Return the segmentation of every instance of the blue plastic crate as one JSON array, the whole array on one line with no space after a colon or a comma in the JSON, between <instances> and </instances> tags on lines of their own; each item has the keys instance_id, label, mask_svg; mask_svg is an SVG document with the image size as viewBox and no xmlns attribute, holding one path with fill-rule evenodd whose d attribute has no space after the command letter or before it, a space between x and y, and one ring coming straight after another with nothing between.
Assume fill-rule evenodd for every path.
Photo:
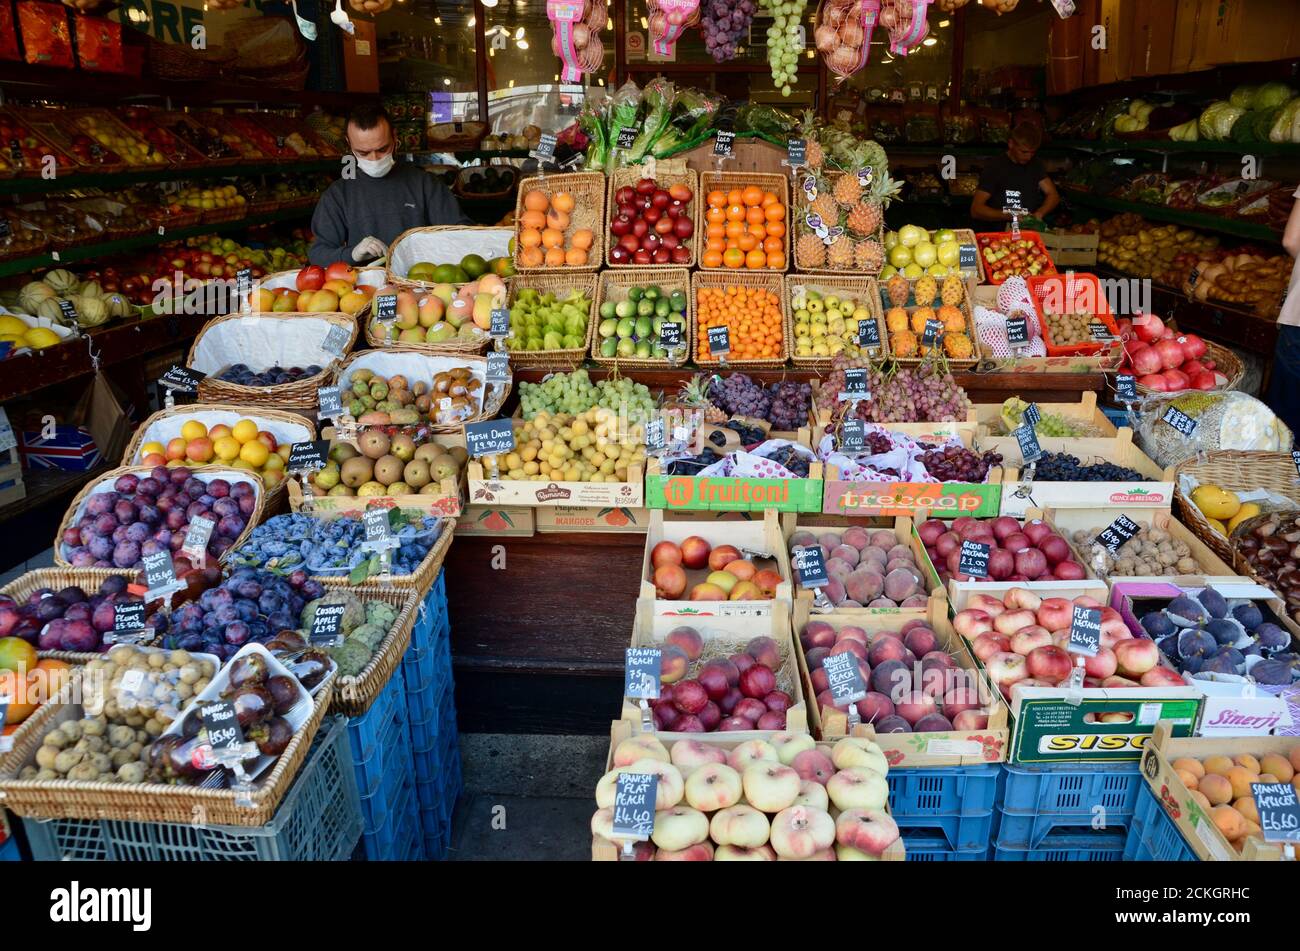
<instances>
[{"instance_id":1,"label":"blue plastic crate","mask_svg":"<svg viewBox=\"0 0 1300 951\"><path fill-rule=\"evenodd\" d=\"M218 826L81 819L27 820L23 825L35 860L182 861L255 860L266 861L346 861L351 857L362 829L345 722L343 717L326 717L302 768L270 822L260 827Z\"/></svg>"},{"instance_id":2,"label":"blue plastic crate","mask_svg":"<svg viewBox=\"0 0 1300 951\"><path fill-rule=\"evenodd\" d=\"M21 861L21 855L16 842L13 838L9 838L3 845L0 845L0 862L13 861Z\"/></svg>"},{"instance_id":3,"label":"blue plastic crate","mask_svg":"<svg viewBox=\"0 0 1300 951\"><path fill-rule=\"evenodd\" d=\"M905 832L902 837L906 852L906 861L919 862L989 861L989 848L987 844L982 847L958 850L951 848L945 836L923 834L914 836L909 835Z\"/></svg>"},{"instance_id":4,"label":"blue plastic crate","mask_svg":"<svg viewBox=\"0 0 1300 951\"><path fill-rule=\"evenodd\" d=\"M423 648L434 644L439 633L450 631L448 608L447 604L444 573L440 571L438 576L424 600L416 618L412 633L412 645Z\"/></svg>"},{"instance_id":5,"label":"blue plastic crate","mask_svg":"<svg viewBox=\"0 0 1300 951\"><path fill-rule=\"evenodd\" d=\"M385 715L383 724L379 726L379 733L367 759L354 762L358 793L363 799L374 794L384 781L386 775L395 768L411 773L409 731L405 717L405 709L394 712L389 712ZM404 750L405 765L400 761L395 762L394 750Z\"/></svg>"},{"instance_id":6,"label":"blue plastic crate","mask_svg":"<svg viewBox=\"0 0 1300 951\"><path fill-rule=\"evenodd\" d=\"M455 730L454 694L449 683L441 685L436 695L408 695L409 710L411 714L410 733L413 752L417 757L434 749L449 730Z\"/></svg>"},{"instance_id":7,"label":"blue plastic crate","mask_svg":"<svg viewBox=\"0 0 1300 951\"><path fill-rule=\"evenodd\" d=\"M1027 767L1007 764L1005 768L1001 820L996 835L996 844L1006 849L1039 849L1048 838L1059 836L1104 837L1109 833L1126 836L1140 790L1146 786L1135 764L1111 764L1095 765L1063 764L1059 766Z\"/></svg>"},{"instance_id":8,"label":"blue plastic crate","mask_svg":"<svg viewBox=\"0 0 1300 951\"><path fill-rule=\"evenodd\" d=\"M408 818L415 812L415 793L411 783L404 783L394 790L390 809L383 823L373 832L363 833L362 838L367 859L371 861L393 861L410 852L410 840L418 837L420 830L419 822L411 823Z\"/></svg>"},{"instance_id":9,"label":"blue plastic crate","mask_svg":"<svg viewBox=\"0 0 1300 951\"><path fill-rule=\"evenodd\" d=\"M983 814L965 815L893 816L906 842L910 830L922 837L943 838L951 850L958 851L973 849L987 849L991 839L994 817L994 809L988 809Z\"/></svg>"},{"instance_id":10,"label":"blue plastic crate","mask_svg":"<svg viewBox=\"0 0 1300 951\"><path fill-rule=\"evenodd\" d=\"M381 749L393 718L407 719L404 691L404 681L400 666L394 670L388 683L364 715L348 718L348 736L354 764L363 764L371 762L377 750Z\"/></svg>"},{"instance_id":11,"label":"blue plastic crate","mask_svg":"<svg viewBox=\"0 0 1300 951\"><path fill-rule=\"evenodd\" d=\"M438 721L439 733L435 736L425 736L426 743L419 749L413 749L414 770L417 782L432 782L439 778L443 771L442 766L452 755L459 756L459 738L454 709L444 714Z\"/></svg>"},{"instance_id":12,"label":"blue plastic crate","mask_svg":"<svg viewBox=\"0 0 1300 951\"><path fill-rule=\"evenodd\" d=\"M451 659L449 654L439 657L437 649L417 653L413 647L407 653L407 657L404 661L405 700L411 721L424 721L429 711L436 709L433 704L452 681Z\"/></svg>"},{"instance_id":13,"label":"blue plastic crate","mask_svg":"<svg viewBox=\"0 0 1300 951\"><path fill-rule=\"evenodd\" d=\"M1139 795L1123 857L1125 861L1198 861L1198 857L1185 840L1178 828L1148 786L1144 786Z\"/></svg>"},{"instance_id":14,"label":"blue plastic crate","mask_svg":"<svg viewBox=\"0 0 1300 951\"><path fill-rule=\"evenodd\" d=\"M888 776L890 813L896 818L914 816L988 814L996 802L1001 767L996 764L926 769L892 769Z\"/></svg>"},{"instance_id":15,"label":"blue plastic crate","mask_svg":"<svg viewBox=\"0 0 1300 951\"><path fill-rule=\"evenodd\" d=\"M408 739L403 731L395 734L391 746L382 751L383 766L379 785L372 793L360 795L360 807L363 818L364 833L373 833L386 823L391 815L396 815L394 810L402 789L414 783L413 763Z\"/></svg>"},{"instance_id":16,"label":"blue plastic crate","mask_svg":"<svg viewBox=\"0 0 1300 951\"><path fill-rule=\"evenodd\" d=\"M463 787L462 767L458 748L448 752L444 750L442 759L434 776L428 781L417 781L417 791L426 832L443 825L450 826L456 804Z\"/></svg>"},{"instance_id":17,"label":"blue plastic crate","mask_svg":"<svg viewBox=\"0 0 1300 951\"><path fill-rule=\"evenodd\" d=\"M424 836L424 852L426 861L441 861L445 859L450 840L450 828L441 832Z\"/></svg>"},{"instance_id":18,"label":"blue plastic crate","mask_svg":"<svg viewBox=\"0 0 1300 951\"><path fill-rule=\"evenodd\" d=\"M1112 833L1092 836L1080 835L1068 835L1050 836L1037 849L1020 849L994 844L993 849L993 861L1099 862L1118 862L1123 860L1126 838L1124 834Z\"/></svg>"},{"instance_id":19,"label":"blue plastic crate","mask_svg":"<svg viewBox=\"0 0 1300 951\"><path fill-rule=\"evenodd\" d=\"M413 804L398 818L394 841L394 860L408 862L423 861L425 856L423 831L419 815Z\"/></svg>"}]
</instances>

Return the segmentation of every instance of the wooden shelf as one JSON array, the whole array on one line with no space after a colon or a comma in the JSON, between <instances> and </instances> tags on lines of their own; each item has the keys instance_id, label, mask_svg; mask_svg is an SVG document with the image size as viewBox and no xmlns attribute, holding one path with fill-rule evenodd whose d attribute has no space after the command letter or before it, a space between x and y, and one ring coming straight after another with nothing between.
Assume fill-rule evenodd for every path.
<instances>
[{"instance_id":1,"label":"wooden shelf","mask_svg":"<svg viewBox=\"0 0 1300 951\"><path fill-rule=\"evenodd\" d=\"M1222 216L1170 208L1164 206L1116 199L1068 186L1061 188L1062 197L1069 201L1116 213L1131 212L1153 220L1161 221L1242 238L1274 243L1281 242L1281 232L1240 217Z\"/></svg>"},{"instance_id":2,"label":"wooden shelf","mask_svg":"<svg viewBox=\"0 0 1300 951\"><path fill-rule=\"evenodd\" d=\"M288 163L284 162L270 162L262 164L243 164L189 168L143 168L108 174L94 173L80 173L47 180L42 178L21 178L4 180L4 191L14 194L56 193L89 188L114 189L137 183L230 178L241 176L260 176L266 174L297 174L336 171L340 166L339 158Z\"/></svg>"}]
</instances>

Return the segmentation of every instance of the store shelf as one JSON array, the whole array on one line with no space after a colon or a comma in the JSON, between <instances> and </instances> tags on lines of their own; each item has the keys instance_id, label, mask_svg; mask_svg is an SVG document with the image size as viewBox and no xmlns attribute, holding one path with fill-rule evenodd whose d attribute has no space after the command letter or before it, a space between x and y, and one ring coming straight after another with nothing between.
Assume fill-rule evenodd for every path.
<instances>
[{"instance_id":1,"label":"store shelf","mask_svg":"<svg viewBox=\"0 0 1300 951\"><path fill-rule=\"evenodd\" d=\"M242 176L258 176L266 174L297 174L336 171L340 166L340 159L215 166L177 169L168 167L162 168L132 169L118 173L104 174L75 174L47 180L42 178L22 178L6 180L3 187L6 192L12 194L52 193L91 188L112 189L140 183L181 180L221 179Z\"/></svg>"},{"instance_id":2,"label":"store shelf","mask_svg":"<svg viewBox=\"0 0 1300 951\"><path fill-rule=\"evenodd\" d=\"M1139 202L1126 201L1084 191L1074 187L1061 187L1061 195L1069 201L1116 213L1130 212L1138 214L1146 218L1253 240L1276 243L1280 241L1281 233L1265 226L1237 218L1187 211Z\"/></svg>"},{"instance_id":3,"label":"store shelf","mask_svg":"<svg viewBox=\"0 0 1300 951\"><path fill-rule=\"evenodd\" d=\"M1135 151L1150 151L1163 153L1222 154L1241 156L1247 154L1258 157L1283 157L1300 158L1300 145L1292 143L1251 143L1247 145L1229 141L1222 142L1206 141L1174 141L1169 139L1131 140L1110 139L1106 140L1072 140L1054 139L1048 143L1051 148L1104 153Z\"/></svg>"},{"instance_id":4,"label":"store shelf","mask_svg":"<svg viewBox=\"0 0 1300 951\"><path fill-rule=\"evenodd\" d=\"M155 233L93 244L82 245L57 252L59 256L57 263L50 252L0 262L0 277L20 275L56 265L65 265L160 245L195 236L244 230L255 226L310 217L314 207L299 207L227 222L204 224L168 231L162 236Z\"/></svg>"}]
</instances>

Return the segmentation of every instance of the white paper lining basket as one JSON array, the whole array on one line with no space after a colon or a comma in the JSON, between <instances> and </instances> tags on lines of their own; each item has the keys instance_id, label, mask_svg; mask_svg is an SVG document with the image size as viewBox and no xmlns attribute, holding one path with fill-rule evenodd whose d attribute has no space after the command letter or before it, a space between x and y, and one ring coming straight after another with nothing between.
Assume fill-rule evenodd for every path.
<instances>
[{"instance_id":1,"label":"white paper lining basket","mask_svg":"<svg viewBox=\"0 0 1300 951\"><path fill-rule=\"evenodd\" d=\"M456 356L441 355L395 347L382 350L367 350L352 355L339 369L336 379L346 401L352 374L356 369L368 369L378 376L389 377L395 374L406 375L412 383L420 382L431 383L435 374L460 367L469 367L477 380L486 388L486 358L474 355ZM469 419L452 423L436 423L424 424L433 432L460 432L463 423L492 418L498 414L510 391L510 384L506 384L493 398L484 398L481 413Z\"/></svg>"},{"instance_id":2,"label":"white paper lining basket","mask_svg":"<svg viewBox=\"0 0 1300 951\"><path fill-rule=\"evenodd\" d=\"M390 247L387 265L387 274L389 282L429 288L436 286L436 282L410 280L407 275L411 267L420 262L458 264L466 255L477 254L487 260L510 256L509 243L514 235L514 228L454 226L437 226L411 229L398 236Z\"/></svg>"}]
</instances>

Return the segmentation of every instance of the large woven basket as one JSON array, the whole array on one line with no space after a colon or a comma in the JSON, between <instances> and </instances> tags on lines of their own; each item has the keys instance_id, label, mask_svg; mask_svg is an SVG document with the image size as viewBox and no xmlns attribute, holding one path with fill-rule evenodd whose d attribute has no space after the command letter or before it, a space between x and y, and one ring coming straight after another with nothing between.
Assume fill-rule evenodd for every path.
<instances>
[{"instance_id":1,"label":"large woven basket","mask_svg":"<svg viewBox=\"0 0 1300 951\"><path fill-rule=\"evenodd\" d=\"M81 670L76 670L57 701L46 703L22 724L14 735L12 752L0 762L0 804L21 816L40 819L68 818L186 824L202 823L258 827L268 824L302 765L331 701L334 677L328 678L316 694L312 713L267 774L258 781L249 796L252 805L241 805L234 790L208 790L192 786L145 783L131 784L65 780L21 780L16 777L24 766L32 762L46 735L64 722L82 718L82 705L73 701L81 688Z\"/></svg>"},{"instance_id":2,"label":"large woven basket","mask_svg":"<svg viewBox=\"0 0 1300 951\"><path fill-rule=\"evenodd\" d=\"M38 589L47 588L57 591L70 586L81 587L91 596L107 578L118 575L135 576L136 572L132 569L51 567L32 570L24 574L0 588L0 595L8 596L21 604ZM77 664L84 663L100 654L96 652L38 651L40 659L55 659Z\"/></svg>"},{"instance_id":3,"label":"large woven basket","mask_svg":"<svg viewBox=\"0 0 1300 951\"><path fill-rule=\"evenodd\" d=\"M1230 540L1213 529L1204 515L1180 486L1179 476L1186 474L1195 478L1199 484L1213 484L1230 491L1243 492L1264 489L1290 499L1300 507L1300 485L1296 485L1296 469L1289 453L1219 450L1204 453L1204 463L1194 456L1172 466L1166 476L1174 482L1174 494L1178 517L1203 542L1225 561L1232 563L1232 547Z\"/></svg>"},{"instance_id":4,"label":"large woven basket","mask_svg":"<svg viewBox=\"0 0 1300 951\"><path fill-rule=\"evenodd\" d=\"M365 341L373 348L385 349L395 347L408 348L438 354L482 354L488 347L492 339L484 332L481 336L473 338L457 337L436 343L394 340L383 333L384 327L378 320L378 298L392 292L414 294L418 304L433 292L420 282L395 282L395 285L383 288L373 296L370 304L366 311Z\"/></svg>"},{"instance_id":5,"label":"large woven basket","mask_svg":"<svg viewBox=\"0 0 1300 951\"><path fill-rule=\"evenodd\" d=\"M508 282L508 299L512 307L520 290L533 289L540 293L553 292L559 299L576 290L583 293L588 301L587 325L582 348L530 351L511 349L509 353L512 365L548 369L572 370L584 362L593 339L597 321L597 274L589 273L553 271L542 273L529 273L512 277Z\"/></svg>"},{"instance_id":6,"label":"large woven basket","mask_svg":"<svg viewBox=\"0 0 1300 951\"><path fill-rule=\"evenodd\" d=\"M456 523L455 519L445 518L441 535L414 572L408 575L392 575L369 579L366 584L382 585L408 591L412 590L421 598L429 590L441 569L452 542ZM352 590L359 586L350 585L346 575L331 576L317 575L316 579L326 586L345 587ZM361 517L353 514L344 514L335 517Z\"/></svg>"},{"instance_id":7,"label":"large woven basket","mask_svg":"<svg viewBox=\"0 0 1300 951\"><path fill-rule=\"evenodd\" d=\"M1205 356L1214 361L1216 372L1221 373L1227 378L1227 383L1220 387L1214 387L1215 391L1224 391L1235 390L1243 379L1245 370L1244 364L1235 352L1228 348L1208 340L1202 340L1207 347ZM1136 388L1138 393L1146 395L1153 395L1159 392L1137 383Z\"/></svg>"},{"instance_id":8,"label":"large woven basket","mask_svg":"<svg viewBox=\"0 0 1300 951\"><path fill-rule=\"evenodd\" d=\"M514 255L516 270L521 272L560 271L580 272L598 270L605 261L607 222L605 209L606 179L602 173L592 172L541 176L524 179L519 185L515 209L515 233L516 243ZM593 242L588 254L587 264L582 266L552 266L540 265L526 268L521 262L522 246L518 239L520 227L519 222L524 210L525 197L532 189L538 189L551 196L559 192L567 192L575 199L566 238L575 230L586 228L592 232Z\"/></svg>"},{"instance_id":9,"label":"large woven basket","mask_svg":"<svg viewBox=\"0 0 1300 951\"><path fill-rule=\"evenodd\" d=\"M957 307L962 313L965 326L965 334L971 344L972 356L968 358L950 357L945 354L944 358L949 366L955 369L973 367L978 361L978 343L975 327L970 283L963 279L960 283L962 290L962 298ZM901 365L914 366L930 359L930 355L921 356L920 351L921 334L917 334L918 342L918 351L916 356L908 357L897 357L893 355L892 333L891 339L886 342L887 357ZM883 284L877 284L876 302L883 308L885 316L885 328L888 333L888 312L893 308L886 308L885 300L888 294ZM914 303L914 297L908 297L911 302L903 306L909 317L909 331L911 328L910 319L914 312L920 308ZM941 298L937 297L930 306L937 313L942 304ZM914 289L915 281L911 282Z\"/></svg>"},{"instance_id":10,"label":"large woven basket","mask_svg":"<svg viewBox=\"0 0 1300 951\"><path fill-rule=\"evenodd\" d=\"M191 346L187 359L188 365L209 375L198 386L199 401L300 411L314 410L318 404L318 388L326 384L339 360L319 347L332 325L344 328L349 334L344 350L345 354L354 346L358 331L356 318L339 313L255 313L234 314L216 318L206 323ZM315 347L305 342L300 347L301 352L284 351L285 358L292 357L289 365L321 365L321 372L290 383L267 387L251 387L218 380L212 375L226 367L196 364L204 342L213 333L232 335L237 344L243 340L243 331L253 323L267 321L304 321L313 320L311 339L315 340ZM246 343L247 354L245 362L264 368L275 362L250 343Z\"/></svg>"},{"instance_id":11,"label":"large woven basket","mask_svg":"<svg viewBox=\"0 0 1300 951\"><path fill-rule=\"evenodd\" d=\"M412 377L412 382L431 382L434 375L451 366L467 366L473 369L477 378L486 381L486 358L482 356L438 354L406 347L391 347L380 350L363 351L350 355L338 369L333 381L342 387L350 377L351 371L359 367L374 370L377 365L382 371L378 375L389 376L395 371ZM429 431L439 433L460 433L464 423L485 420L497 416L509 395L512 385L508 383L490 397L485 394L481 401L481 413L473 418L453 423L429 423L421 425ZM399 360L404 368L396 370L387 370L385 364L392 366L392 358ZM421 366L418 378L409 368L412 364Z\"/></svg>"},{"instance_id":12,"label":"large woven basket","mask_svg":"<svg viewBox=\"0 0 1300 951\"><path fill-rule=\"evenodd\" d=\"M687 298L686 325L683 331L683 351L677 365L686 363L695 331L694 320L694 295L691 287L690 272L685 268L667 268L606 270L599 274L595 308L596 317L594 323L598 324L601 305L607 301L618 303L627 299L628 289L635 286L655 285L665 292L681 290ZM624 369L657 369L671 367L672 363L666 359L627 358L601 356L599 351L601 339L594 331L591 337L591 358L600 365Z\"/></svg>"},{"instance_id":13,"label":"large woven basket","mask_svg":"<svg viewBox=\"0 0 1300 951\"><path fill-rule=\"evenodd\" d=\"M742 359L729 356L725 368L781 368L789 357L792 331L789 302L786 292L784 275L774 270L755 270L751 271L696 271L692 277L692 309L695 325L692 341L692 355L695 363L702 368L724 368L708 351L707 342L700 339L704 331L698 301L700 288L736 286L760 287L776 295L780 302L783 328L782 350L780 358Z\"/></svg>"},{"instance_id":14,"label":"large woven basket","mask_svg":"<svg viewBox=\"0 0 1300 951\"><path fill-rule=\"evenodd\" d=\"M435 263L457 263L467 255L476 253L487 259L510 256L509 241L515 235L511 228L452 225L413 228L403 232L390 245L385 265L386 281L399 286L432 289L440 282L413 280L406 275L410 267L419 261L454 254L454 262L448 257Z\"/></svg>"},{"instance_id":15,"label":"large woven basket","mask_svg":"<svg viewBox=\"0 0 1300 951\"><path fill-rule=\"evenodd\" d=\"M208 466L194 470L194 476L205 481L217 478L239 481L248 481L254 487L255 501L253 512L248 515L245 527L228 550L219 560L224 562L229 555L247 540L252 530L262 519L267 499L266 488L260 477L252 471L218 466ZM67 568L72 567L62 553L62 538L64 531L76 523L84 503L97 487L114 482L120 476L129 474L145 478L153 471L149 467L135 466L125 466L108 471L85 485L69 505L54 537L53 558L56 566ZM123 569L130 572L136 569Z\"/></svg>"},{"instance_id":16,"label":"large woven basket","mask_svg":"<svg viewBox=\"0 0 1300 951\"><path fill-rule=\"evenodd\" d=\"M617 264L607 260L610 247L606 247L606 266L619 269L661 269L671 267L691 267L699 260L695 236L703 227L701 209L705 203L700 193L699 175L687 166L684 160L664 160L656 163L654 179L657 186L666 190L673 185L683 184L690 188L693 196L688 209L694 231L684 244L691 253L690 260L680 264ZM634 186L645 176L641 166L621 167L609 175L606 205L608 219L613 219L617 207L614 196L622 186Z\"/></svg>"},{"instance_id":17,"label":"large woven basket","mask_svg":"<svg viewBox=\"0 0 1300 951\"><path fill-rule=\"evenodd\" d=\"M862 276L851 276L824 274L789 274L786 278L786 294L788 299L793 299L795 286L803 286L838 296L846 296L856 301L864 301L877 323L882 354L887 347L887 336L877 283L874 278ZM793 305L788 303L791 332L787 347L793 366L804 369L829 370L834 359L830 356L795 356L794 311Z\"/></svg>"},{"instance_id":18,"label":"large woven basket","mask_svg":"<svg viewBox=\"0 0 1300 951\"><path fill-rule=\"evenodd\" d=\"M701 173L697 195L706 197L699 199L704 203L709 192L715 189L727 191L752 185L775 193L786 210L785 231L783 237L785 267L777 268L765 268L753 270L749 273L782 273L791 266L792 214L788 178L783 174L752 172L722 172L706 171ZM695 232L694 258L697 263L702 261L707 242L707 219L700 213ZM725 273L742 273L746 268L705 268L701 265L701 271Z\"/></svg>"},{"instance_id":19,"label":"large woven basket","mask_svg":"<svg viewBox=\"0 0 1300 951\"><path fill-rule=\"evenodd\" d=\"M257 424L259 431L268 431L281 443L305 442L316 439L316 426L302 415L267 409L249 411L239 407L220 404L198 404L164 409L152 415L136 430L126 448L122 461L123 466L141 466L140 449L146 441L165 442L180 435L180 428L185 420L199 417L209 427L223 423L232 427L239 419L249 418ZM284 481L268 489L265 506L268 511L277 508L284 497ZM213 466L221 467L222 463L214 462L207 465L196 465L191 467L200 470Z\"/></svg>"},{"instance_id":20,"label":"large woven basket","mask_svg":"<svg viewBox=\"0 0 1300 951\"><path fill-rule=\"evenodd\" d=\"M399 613L393 626L375 651L366 667L356 676L337 676L330 712L351 716L363 716L386 686L395 670L400 665L410 643L412 630L423 603L423 591L410 588L367 583L348 589L362 600L382 600L395 607Z\"/></svg>"}]
</instances>

